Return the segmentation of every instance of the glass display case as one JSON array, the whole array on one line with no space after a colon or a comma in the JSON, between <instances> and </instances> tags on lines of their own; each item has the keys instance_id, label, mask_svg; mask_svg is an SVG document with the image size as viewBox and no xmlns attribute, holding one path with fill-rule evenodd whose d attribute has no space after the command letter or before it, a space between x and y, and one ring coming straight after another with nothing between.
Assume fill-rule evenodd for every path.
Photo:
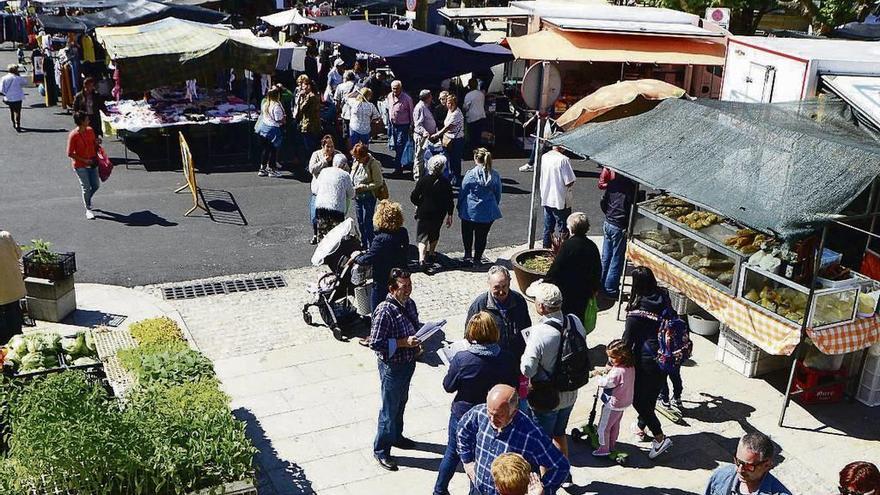
<instances>
[{"instance_id":1,"label":"glass display case","mask_svg":"<svg viewBox=\"0 0 880 495\"><path fill-rule=\"evenodd\" d=\"M740 267L746 257L729 247L715 237L723 238L724 234L720 233L723 226L715 224L711 234L694 230L657 211L651 205L657 206L657 199L638 205L633 220L632 235L633 241L668 262L684 270L708 284L726 293L733 295L736 291ZM727 232L728 238L736 230Z\"/></svg>"},{"instance_id":2,"label":"glass display case","mask_svg":"<svg viewBox=\"0 0 880 495\"><path fill-rule=\"evenodd\" d=\"M783 277L750 265L743 265L739 294L748 303L787 322L797 325L802 325L806 316L809 328L822 328L852 321L855 319L860 287L856 285L841 287L815 289L812 303L807 308L807 303L809 292L808 288Z\"/></svg>"}]
</instances>

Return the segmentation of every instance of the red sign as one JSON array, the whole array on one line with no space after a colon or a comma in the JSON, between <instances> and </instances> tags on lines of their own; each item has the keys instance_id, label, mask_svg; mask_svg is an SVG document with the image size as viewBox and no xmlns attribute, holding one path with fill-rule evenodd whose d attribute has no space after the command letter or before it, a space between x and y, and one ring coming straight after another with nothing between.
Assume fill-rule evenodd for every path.
<instances>
[{"instance_id":1,"label":"red sign","mask_svg":"<svg viewBox=\"0 0 880 495\"><path fill-rule=\"evenodd\" d=\"M406 9L409 11L415 11L417 6L417 0L406 0Z\"/></svg>"}]
</instances>

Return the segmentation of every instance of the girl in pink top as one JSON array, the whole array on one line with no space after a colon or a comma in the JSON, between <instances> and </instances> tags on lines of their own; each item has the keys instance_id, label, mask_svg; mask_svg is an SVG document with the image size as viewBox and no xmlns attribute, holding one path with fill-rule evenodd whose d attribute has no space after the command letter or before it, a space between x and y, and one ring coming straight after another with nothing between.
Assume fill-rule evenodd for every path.
<instances>
[{"instance_id":1,"label":"girl in pink top","mask_svg":"<svg viewBox=\"0 0 880 495\"><path fill-rule=\"evenodd\" d=\"M615 339L607 346L606 351L609 361L609 366L595 370L591 374L600 375L598 386L603 388L601 395L603 407L597 430L600 446L592 454L596 456L608 456L615 446L616 441L619 435L619 426L625 409L631 405L633 400L635 374L633 355L623 340Z\"/></svg>"}]
</instances>

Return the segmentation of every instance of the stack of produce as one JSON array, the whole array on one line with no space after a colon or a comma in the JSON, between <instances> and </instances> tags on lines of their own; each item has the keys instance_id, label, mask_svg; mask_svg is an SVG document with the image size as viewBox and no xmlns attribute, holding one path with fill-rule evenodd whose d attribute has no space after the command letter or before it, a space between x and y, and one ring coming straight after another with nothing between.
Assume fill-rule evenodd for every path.
<instances>
[{"instance_id":1,"label":"stack of produce","mask_svg":"<svg viewBox=\"0 0 880 495\"><path fill-rule=\"evenodd\" d=\"M33 373L62 367L58 356L61 349L61 340L60 335L45 333L24 335L16 335L11 338L6 347L5 365L12 367L14 373L19 374Z\"/></svg>"}]
</instances>

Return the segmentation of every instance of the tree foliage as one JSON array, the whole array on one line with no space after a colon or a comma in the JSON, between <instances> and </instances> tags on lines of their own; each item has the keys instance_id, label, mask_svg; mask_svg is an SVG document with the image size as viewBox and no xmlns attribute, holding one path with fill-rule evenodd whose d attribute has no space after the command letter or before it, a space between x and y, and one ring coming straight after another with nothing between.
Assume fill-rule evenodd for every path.
<instances>
[{"instance_id":1,"label":"tree foliage","mask_svg":"<svg viewBox=\"0 0 880 495\"><path fill-rule=\"evenodd\" d=\"M703 16L707 7L726 7L731 9L731 20L730 31L736 34L754 34L764 15L778 9L784 8L800 12L808 17L814 30L820 34L824 34L837 26L860 18L872 0L822 0L818 6L812 0L642 0L643 5L668 8L687 12Z\"/></svg>"}]
</instances>

